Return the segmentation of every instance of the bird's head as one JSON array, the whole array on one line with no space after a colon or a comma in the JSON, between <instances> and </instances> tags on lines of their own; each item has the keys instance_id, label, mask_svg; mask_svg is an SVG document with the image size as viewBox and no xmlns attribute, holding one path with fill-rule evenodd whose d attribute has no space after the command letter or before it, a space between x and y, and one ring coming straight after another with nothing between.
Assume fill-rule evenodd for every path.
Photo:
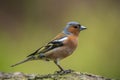
<instances>
[{"instance_id":1,"label":"bird's head","mask_svg":"<svg viewBox=\"0 0 120 80\"><path fill-rule=\"evenodd\" d=\"M64 33L70 35L68 34L79 35L79 32L86 29L86 27L82 26L77 22L68 22L63 32Z\"/></svg>"}]
</instances>

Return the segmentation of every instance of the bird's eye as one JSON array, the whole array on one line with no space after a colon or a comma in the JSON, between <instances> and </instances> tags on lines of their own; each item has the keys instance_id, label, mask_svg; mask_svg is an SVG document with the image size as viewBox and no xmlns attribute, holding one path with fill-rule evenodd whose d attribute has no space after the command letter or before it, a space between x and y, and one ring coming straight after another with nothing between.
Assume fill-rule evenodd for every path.
<instances>
[{"instance_id":1,"label":"bird's eye","mask_svg":"<svg viewBox=\"0 0 120 80\"><path fill-rule=\"evenodd\" d=\"M74 28L78 28L78 26L74 26Z\"/></svg>"}]
</instances>

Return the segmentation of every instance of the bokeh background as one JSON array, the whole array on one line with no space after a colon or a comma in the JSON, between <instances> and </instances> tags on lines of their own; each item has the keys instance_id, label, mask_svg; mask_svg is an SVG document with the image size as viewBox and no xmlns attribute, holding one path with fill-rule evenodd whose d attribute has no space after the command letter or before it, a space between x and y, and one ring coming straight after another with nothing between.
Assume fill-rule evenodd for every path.
<instances>
[{"instance_id":1,"label":"bokeh background","mask_svg":"<svg viewBox=\"0 0 120 80\"><path fill-rule=\"evenodd\" d=\"M42 45L43 45L50 40L60 32L65 26L67 22L72 21L76 21L87 27L88 29L80 33L79 40L79 45L73 55L61 61L61 65L66 69L73 69L77 71L91 73L104 76L111 78L120 78L120 23L120 0L0 0L0 71L7 72L19 72L17 71L28 73L36 73L43 74L52 73L58 69L55 64L51 62L37 61L33 61L22 64L13 68L9 66L11 65L22 60L23 59L29 54L33 52L37 49Z\"/></svg>"}]
</instances>

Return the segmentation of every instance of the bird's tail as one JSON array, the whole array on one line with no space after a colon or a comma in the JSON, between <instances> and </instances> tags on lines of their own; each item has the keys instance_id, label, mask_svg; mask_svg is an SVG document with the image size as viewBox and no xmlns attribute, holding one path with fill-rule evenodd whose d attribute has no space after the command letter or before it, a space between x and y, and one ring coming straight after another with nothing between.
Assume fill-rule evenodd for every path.
<instances>
[{"instance_id":1,"label":"bird's tail","mask_svg":"<svg viewBox=\"0 0 120 80\"><path fill-rule=\"evenodd\" d=\"M28 57L24 60L13 65L10 66L12 67L16 66L25 62L30 61L35 59L35 57L31 56L29 57Z\"/></svg>"}]
</instances>

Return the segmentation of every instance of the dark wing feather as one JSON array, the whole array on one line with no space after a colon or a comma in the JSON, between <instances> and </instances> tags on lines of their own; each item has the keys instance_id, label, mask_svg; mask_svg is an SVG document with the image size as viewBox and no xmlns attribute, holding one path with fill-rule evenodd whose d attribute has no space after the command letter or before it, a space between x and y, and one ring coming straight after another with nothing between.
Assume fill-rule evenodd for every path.
<instances>
[{"instance_id":1,"label":"dark wing feather","mask_svg":"<svg viewBox=\"0 0 120 80\"><path fill-rule=\"evenodd\" d=\"M38 49L34 52L27 56L28 57L32 56L38 53L39 51L42 47Z\"/></svg>"},{"instance_id":2,"label":"dark wing feather","mask_svg":"<svg viewBox=\"0 0 120 80\"><path fill-rule=\"evenodd\" d=\"M58 41L52 41L48 43L42 51L39 52L42 53L48 52L48 51L58 47L63 46L63 43Z\"/></svg>"},{"instance_id":3,"label":"dark wing feather","mask_svg":"<svg viewBox=\"0 0 120 80\"><path fill-rule=\"evenodd\" d=\"M63 46L63 43L58 41L52 41L47 44L47 45L40 48L36 50L36 51L26 57L28 57L33 56L37 54L48 52L48 51L58 47Z\"/></svg>"},{"instance_id":4,"label":"dark wing feather","mask_svg":"<svg viewBox=\"0 0 120 80\"><path fill-rule=\"evenodd\" d=\"M66 37L68 36L62 33L60 34L58 35L60 36L57 36L50 42L46 45L41 47L42 48L37 49L36 51L26 57L28 57L33 56L37 54L43 53L44 55L44 53L49 51L55 48L63 46L63 42L62 41L58 41L61 39L65 37Z\"/></svg>"},{"instance_id":5,"label":"dark wing feather","mask_svg":"<svg viewBox=\"0 0 120 80\"><path fill-rule=\"evenodd\" d=\"M61 35L54 38L54 40L53 40L46 45L43 50L40 51L40 53L44 53L55 48L63 46L63 42L62 41L58 41L61 39L67 37L65 34L61 34Z\"/></svg>"}]
</instances>

